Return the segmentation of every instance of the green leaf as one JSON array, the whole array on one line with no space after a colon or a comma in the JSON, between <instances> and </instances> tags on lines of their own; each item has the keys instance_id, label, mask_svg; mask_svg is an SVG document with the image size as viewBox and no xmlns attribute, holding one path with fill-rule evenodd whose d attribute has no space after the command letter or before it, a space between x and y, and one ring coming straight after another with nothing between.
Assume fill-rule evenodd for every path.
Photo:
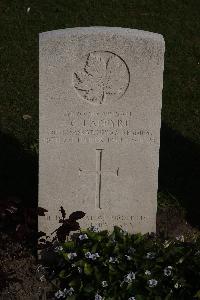
<instances>
[{"instance_id":1,"label":"green leaf","mask_svg":"<svg viewBox=\"0 0 200 300\"><path fill-rule=\"evenodd\" d=\"M59 277L62 278L66 278L66 272L67 271L63 270L61 272L60 270Z\"/></svg>"},{"instance_id":2,"label":"green leaf","mask_svg":"<svg viewBox=\"0 0 200 300\"><path fill-rule=\"evenodd\" d=\"M135 245L139 244L145 240L145 237L141 234L139 233L135 235L134 243Z\"/></svg>"},{"instance_id":3,"label":"green leaf","mask_svg":"<svg viewBox=\"0 0 200 300\"><path fill-rule=\"evenodd\" d=\"M67 300L76 300L76 298L77 300L76 295L71 295L73 296L67 296Z\"/></svg>"},{"instance_id":4,"label":"green leaf","mask_svg":"<svg viewBox=\"0 0 200 300\"><path fill-rule=\"evenodd\" d=\"M113 252L115 255L119 253L120 251L120 249L119 244L117 244L114 249Z\"/></svg>"},{"instance_id":5,"label":"green leaf","mask_svg":"<svg viewBox=\"0 0 200 300\"><path fill-rule=\"evenodd\" d=\"M160 263L164 262L164 259L160 257L156 259L156 262Z\"/></svg>"},{"instance_id":6,"label":"green leaf","mask_svg":"<svg viewBox=\"0 0 200 300\"><path fill-rule=\"evenodd\" d=\"M89 294L93 292L94 291L94 287L92 285L86 284L88 285L84 286L83 291L87 294Z\"/></svg>"},{"instance_id":7,"label":"green leaf","mask_svg":"<svg viewBox=\"0 0 200 300\"><path fill-rule=\"evenodd\" d=\"M95 243L92 248L92 252L91 250L92 253L96 253L98 245L98 243Z\"/></svg>"},{"instance_id":8,"label":"green leaf","mask_svg":"<svg viewBox=\"0 0 200 300\"><path fill-rule=\"evenodd\" d=\"M120 263L118 266L118 267L121 271L125 271L127 268L127 267L124 263Z\"/></svg>"},{"instance_id":9,"label":"green leaf","mask_svg":"<svg viewBox=\"0 0 200 300\"><path fill-rule=\"evenodd\" d=\"M109 267L109 271L112 272L116 272L116 268L114 267L115 266L110 264Z\"/></svg>"},{"instance_id":10,"label":"green leaf","mask_svg":"<svg viewBox=\"0 0 200 300\"><path fill-rule=\"evenodd\" d=\"M101 281L102 275L99 269L95 266L94 269L94 271L97 282Z\"/></svg>"},{"instance_id":11,"label":"green leaf","mask_svg":"<svg viewBox=\"0 0 200 300\"><path fill-rule=\"evenodd\" d=\"M62 253L63 256L65 260L69 261L68 254L69 253Z\"/></svg>"},{"instance_id":12,"label":"green leaf","mask_svg":"<svg viewBox=\"0 0 200 300\"><path fill-rule=\"evenodd\" d=\"M87 234L89 239L94 241L98 241L98 236L99 234L98 233L89 231Z\"/></svg>"},{"instance_id":13,"label":"green leaf","mask_svg":"<svg viewBox=\"0 0 200 300\"><path fill-rule=\"evenodd\" d=\"M140 296L139 294L135 296L136 300L145 300L147 298L145 296L141 295Z\"/></svg>"},{"instance_id":14,"label":"green leaf","mask_svg":"<svg viewBox=\"0 0 200 300\"><path fill-rule=\"evenodd\" d=\"M91 275L93 271L93 270L92 266L88 263L85 263L84 266L84 273L87 275Z\"/></svg>"},{"instance_id":15,"label":"green leaf","mask_svg":"<svg viewBox=\"0 0 200 300\"><path fill-rule=\"evenodd\" d=\"M164 300L168 300L172 299L172 294L170 292L165 298Z\"/></svg>"},{"instance_id":16,"label":"green leaf","mask_svg":"<svg viewBox=\"0 0 200 300\"><path fill-rule=\"evenodd\" d=\"M132 283L128 283L127 287L125 288L128 290L134 289L133 288L133 284Z\"/></svg>"},{"instance_id":17,"label":"green leaf","mask_svg":"<svg viewBox=\"0 0 200 300\"><path fill-rule=\"evenodd\" d=\"M85 261L81 259L81 260L76 261L75 265L81 267L83 267L85 263Z\"/></svg>"},{"instance_id":18,"label":"green leaf","mask_svg":"<svg viewBox=\"0 0 200 300\"><path fill-rule=\"evenodd\" d=\"M69 282L69 286L75 288L73 289L78 289L80 287L81 283L80 279L78 278L74 279L73 280Z\"/></svg>"},{"instance_id":19,"label":"green leaf","mask_svg":"<svg viewBox=\"0 0 200 300\"><path fill-rule=\"evenodd\" d=\"M200 299L200 290L198 290L194 297L195 298L196 298Z\"/></svg>"},{"instance_id":20,"label":"green leaf","mask_svg":"<svg viewBox=\"0 0 200 300\"><path fill-rule=\"evenodd\" d=\"M75 242L73 241L67 241L69 242L65 242L63 245L63 248L66 250L73 250L75 247Z\"/></svg>"}]
</instances>

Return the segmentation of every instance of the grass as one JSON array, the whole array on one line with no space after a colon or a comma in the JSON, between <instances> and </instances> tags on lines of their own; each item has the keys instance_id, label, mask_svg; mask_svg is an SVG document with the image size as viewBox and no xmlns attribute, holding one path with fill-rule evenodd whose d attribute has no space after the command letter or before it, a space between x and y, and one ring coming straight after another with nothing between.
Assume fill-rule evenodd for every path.
<instances>
[{"instance_id":1,"label":"grass","mask_svg":"<svg viewBox=\"0 0 200 300\"><path fill-rule=\"evenodd\" d=\"M162 116L162 121L170 128L189 141L200 146L200 91L198 79L200 78L200 24L199 20L200 12L200 0L55 0L43 0L0 0L0 64L1 68L0 77L0 116L1 126L0 131L15 137L24 148L36 153L38 152L38 106L39 102L38 93L38 34L41 32L70 27L85 26L114 26L134 28L160 33L164 36L166 44ZM161 192L158 196L158 205L171 206L171 196ZM181 174L176 180L175 185L183 179ZM32 117L25 120L23 115L29 115Z\"/></svg>"},{"instance_id":2,"label":"grass","mask_svg":"<svg viewBox=\"0 0 200 300\"><path fill-rule=\"evenodd\" d=\"M45 1L35 0L31 1L7 0L0 0L0 16L1 40L0 45L1 79L0 94L1 92L0 110L2 130L15 136L25 147L35 149L38 139L38 33L45 31L69 27L84 26L115 26L135 28L160 33L164 36L166 44L163 101L162 120L182 135L200 144L200 131L199 127L200 111L199 99L200 93L198 79L200 71L200 40L199 36L200 26L199 18L200 12L200 5L199 0L78 0L51 0ZM23 120L23 114L30 114L33 119ZM31 11L26 12L29 6Z\"/></svg>"}]
</instances>

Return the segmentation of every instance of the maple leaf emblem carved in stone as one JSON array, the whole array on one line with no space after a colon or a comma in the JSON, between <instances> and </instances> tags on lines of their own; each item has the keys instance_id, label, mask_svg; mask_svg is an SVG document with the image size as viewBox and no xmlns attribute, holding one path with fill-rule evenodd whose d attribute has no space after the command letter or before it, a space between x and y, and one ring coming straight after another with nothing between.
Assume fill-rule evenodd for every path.
<instances>
[{"instance_id":1,"label":"maple leaf emblem carved in stone","mask_svg":"<svg viewBox=\"0 0 200 300\"><path fill-rule=\"evenodd\" d=\"M110 52L104 51L96 51L88 54L86 61L82 70L78 71L73 74L73 83L75 88L80 96L84 99L91 103L96 104L110 103L114 100L119 99L126 91L128 87L129 83L129 73L128 68L124 61L118 56Z\"/></svg>"}]
</instances>

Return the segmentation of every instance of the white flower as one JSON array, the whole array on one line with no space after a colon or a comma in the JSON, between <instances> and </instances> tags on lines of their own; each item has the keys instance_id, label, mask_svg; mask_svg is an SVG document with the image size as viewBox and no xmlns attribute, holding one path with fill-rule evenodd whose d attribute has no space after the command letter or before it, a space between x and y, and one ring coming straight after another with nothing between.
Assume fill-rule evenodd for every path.
<instances>
[{"instance_id":1,"label":"white flower","mask_svg":"<svg viewBox=\"0 0 200 300\"><path fill-rule=\"evenodd\" d=\"M149 281L148 279L148 283L149 287L155 287L157 285L158 281L154 279L150 279Z\"/></svg>"},{"instance_id":2,"label":"white flower","mask_svg":"<svg viewBox=\"0 0 200 300\"><path fill-rule=\"evenodd\" d=\"M63 291L64 294L67 295L68 290L65 288Z\"/></svg>"},{"instance_id":3,"label":"white flower","mask_svg":"<svg viewBox=\"0 0 200 300\"><path fill-rule=\"evenodd\" d=\"M102 287L107 287L108 285L107 281L102 281Z\"/></svg>"},{"instance_id":4,"label":"white flower","mask_svg":"<svg viewBox=\"0 0 200 300\"><path fill-rule=\"evenodd\" d=\"M155 253L153 252L148 252L146 256L148 259L154 259L155 257Z\"/></svg>"},{"instance_id":5,"label":"white flower","mask_svg":"<svg viewBox=\"0 0 200 300\"><path fill-rule=\"evenodd\" d=\"M85 255L86 258L90 258L91 256L91 252L86 252Z\"/></svg>"},{"instance_id":6,"label":"white flower","mask_svg":"<svg viewBox=\"0 0 200 300\"><path fill-rule=\"evenodd\" d=\"M114 257L110 257L109 260L110 263L114 263L118 262L118 259Z\"/></svg>"},{"instance_id":7,"label":"white flower","mask_svg":"<svg viewBox=\"0 0 200 300\"><path fill-rule=\"evenodd\" d=\"M172 273L172 266L169 266L165 268L164 271L164 275L166 276L170 276Z\"/></svg>"},{"instance_id":8,"label":"white flower","mask_svg":"<svg viewBox=\"0 0 200 300\"><path fill-rule=\"evenodd\" d=\"M124 278L124 281L127 282L132 282L133 279L134 281L135 277L135 273L133 272L128 273Z\"/></svg>"},{"instance_id":9,"label":"white flower","mask_svg":"<svg viewBox=\"0 0 200 300\"><path fill-rule=\"evenodd\" d=\"M172 270L174 268L172 266L168 266L167 268Z\"/></svg>"},{"instance_id":10,"label":"white flower","mask_svg":"<svg viewBox=\"0 0 200 300\"><path fill-rule=\"evenodd\" d=\"M183 242L184 242L184 236L182 235L178 236L177 235L176 240Z\"/></svg>"},{"instance_id":11,"label":"white flower","mask_svg":"<svg viewBox=\"0 0 200 300\"><path fill-rule=\"evenodd\" d=\"M72 296L73 292L74 294L74 290L71 286L70 289L66 289L66 287L63 291L66 297L67 296Z\"/></svg>"},{"instance_id":12,"label":"white flower","mask_svg":"<svg viewBox=\"0 0 200 300\"><path fill-rule=\"evenodd\" d=\"M93 260L95 260L100 257L98 253L93 253L95 254L91 254L91 256L89 258Z\"/></svg>"},{"instance_id":13,"label":"white flower","mask_svg":"<svg viewBox=\"0 0 200 300\"><path fill-rule=\"evenodd\" d=\"M79 235L79 237L80 240L84 240L88 239L88 238L87 234L83 234Z\"/></svg>"},{"instance_id":14,"label":"white flower","mask_svg":"<svg viewBox=\"0 0 200 300\"><path fill-rule=\"evenodd\" d=\"M70 260L75 259L73 258L77 257L77 254L75 253L68 253L67 255Z\"/></svg>"},{"instance_id":15,"label":"white flower","mask_svg":"<svg viewBox=\"0 0 200 300\"><path fill-rule=\"evenodd\" d=\"M180 288L181 286L182 285L177 282L174 286L176 289Z\"/></svg>"},{"instance_id":16,"label":"white flower","mask_svg":"<svg viewBox=\"0 0 200 300\"><path fill-rule=\"evenodd\" d=\"M131 247L130 247L128 251L129 254L134 254L136 252L135 248Z\"/></svg>"},{"instance_id":17,"label":"white flower","mask_svg":"<svg viewBox=\"0 0 200 300\"><path fill-rule=\"evenodd\" d=\"M91 225L90 230L94 232L99 232L100 231L98 227L96 226L92 226Z\"/></svg>"},{"instance_id":18,"label":"white flower","mask_svg":"<svg viewBox=\"0 0 200 300\"><path fill-rule=\"evenodd\" d=\"M63 247L61 246L56 246L54 249L55 252L63 251Z\"/></svg>"},{"instance_id":19,"label":"white flower","mask_svg":"<svg viewBox=\"0 0 200 300\"><path fill-rule=\"evenodd\" d=\"M71 268L72 266L73 268L77 266L75 264L71 264Z\"/></svg>"},{"instance_id":20,"label":"white flower","mask_svg":"<svg viewBox=\"0 0 200 300\"><path fill-rule=\"evenodd\" d=\"M166 248L170 246L169 245L172 243L170 241L166 240L165 241L163 244L165 249Z\"/></svg>"},{"instance_id":21,"label":"white flower","mask_svg":"<svg viewBox=\"0 0 200 300\"><path fill-rule=\"evenodd\" d=\"M128 298L128 300L136 300L136 298L135 297L132 297Z\"/></svg>"},{"instance_id":22,"label":"white flower","mask_svg":"<svg viewBox=\"0 0 200 300\"><path fill-rule=\"evenodd\" d=\"M120 233L124 235L127 235L128 234L127 230L124 230L120 229Z\"/></svg>"},{"instance_id":23,"label":"white flower","mask_svg":"<svg viewBox=\"0 0 200 300\"><path fill-rule=\"evenodd\" d=\"M82 269L79 267L77 268L79 273L82 273Z\"/></svg>"},{"instance_id":24,"label":"white flower","mask_svg":"<svg viewBox=\"0 0 200 300\"><path fill-rule=\"evenodd\" d=\"M183 262L184 258L183 257L179 259L178 263L181 264Z\"/></svg>"},{"instance_id":25,"label":"white flower","mask_svg":"<svg viewBox=\"0 0 200 300\"><path fill-rule=\"evenodd\" d=\"M126 259L129 261L132 259L129 255L125 255Z\"/></svg>"},{"instance_id":26,"label":"white flower","mask_svg":"<svg viewBox=\"0 0 200 300\"><path fill-rule=\"evenodd\" d=\"M27 13L29 13L31 8L29 6L27 9Z\"/></svg>"},{"instance_id":27,"label":"white flower","mask_svg":"<svg viewBox=\"0 0 200 300\"><path fill-rule=\"evenodd\" d=\"M103 297L102 297L98 294L95 295L95 300L103 300Z\"/></svg>"},{"instance_id":28,"label":"white flower","mask_svg":"<svg viewBox=\"0 0 200 300\"><path fill-rule=\"evenodd\" d=\"M55 293L55 297L58 299L65 297L65 293L63 293L60 289L59 291Z\"/></svg>"},{"instance_id":29,"label":"white flower","mask_svg":"<svg viewBox=\"0 0 200 300\"><path fill-rule=\"evenodd\" d=\"M149 275L147 276L151 275L151 272L148 270L146 270L145 273L145 275Z\"/></svg>"},{"instance_id":30,"label":"white flower","mask_svg":"<svg viewBox=\"0 0 200 300\"><path fill-rule=\"evenodd\" d=\"M96 253L92 254L91 252L87 252L85 255L85 257L90 259L95 260L100 257L98 253Z\"/></svg>"}]
</instances>

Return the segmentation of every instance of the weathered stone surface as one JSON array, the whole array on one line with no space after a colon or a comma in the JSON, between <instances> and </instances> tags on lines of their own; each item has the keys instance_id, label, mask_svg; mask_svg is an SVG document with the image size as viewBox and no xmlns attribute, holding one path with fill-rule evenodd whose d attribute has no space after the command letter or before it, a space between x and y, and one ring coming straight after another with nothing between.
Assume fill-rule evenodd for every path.
<instances>
[{"instance_id":1,"label":"weathered stone surface","mask_svg":"<svg viewBox=\"0 0 200 300\"><path fill-rule=\"evenodd\" d=\"M116 224L131 232L150 232L156 229L157 193L160 137L161 107L163 75L164 41L161 35L132 29L97 27L58 30L40 34L40 127L39 178L39 205L49 210L47 216L39 218L39 229L49 233L53 231L58 225L58 211L61 205L66 209L67 215L76 210L83 210L87 216L80 222L82 227L89 227L91 224L110 229Z\"/></svg>"}]
</instances>

